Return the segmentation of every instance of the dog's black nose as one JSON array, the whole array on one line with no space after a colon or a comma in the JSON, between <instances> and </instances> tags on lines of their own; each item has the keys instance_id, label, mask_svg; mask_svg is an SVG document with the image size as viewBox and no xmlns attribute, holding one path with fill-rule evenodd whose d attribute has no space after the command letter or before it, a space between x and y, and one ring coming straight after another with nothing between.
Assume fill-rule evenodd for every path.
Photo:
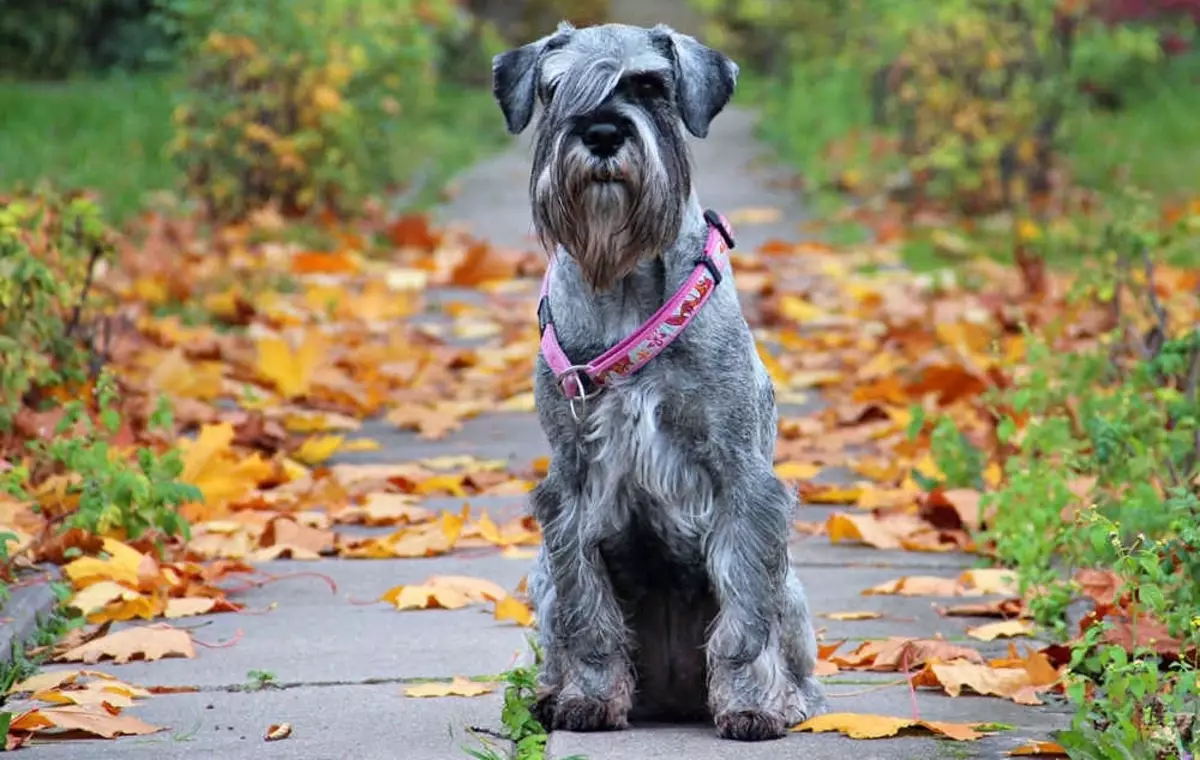
<instances>
[{"instance_id":1,"label":"dog's black nose","mask_svg":"<svg viewBox=\"0 0 1200 760\"><path fill-rule=\"evenodd\" d=\"M616 154L625 141L625 133L618 124L607 121L600 121L590 124L583 133L582 140L585 147L594 155L601 158L609 158Z\"/></svg>"}]
</instances>

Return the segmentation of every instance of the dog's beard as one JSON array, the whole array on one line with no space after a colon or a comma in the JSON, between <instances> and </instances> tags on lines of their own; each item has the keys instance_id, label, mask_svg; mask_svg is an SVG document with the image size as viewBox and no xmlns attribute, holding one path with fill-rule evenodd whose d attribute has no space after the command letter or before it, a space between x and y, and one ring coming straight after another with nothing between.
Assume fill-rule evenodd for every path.
<instances>
[{"instance_id":1,"label":"dog's beard","mask_svg":"<svg viewBox=\"0 0 1200 760\"><path fill-rule=\"evenodd\" d=\"M534 222L539 237L546 248L552 251L556 243L562 245L577 263L585 280L593 290L604 291L629 274L645 259L659 255L677 239L682 222L684 200L674 188L687 185L687 178L671 178L661 162L651 162L639 142L629 142L613 159L597 159L579 144L562 140L548 170L534 188Z\"/></svg>"}]
</instances>

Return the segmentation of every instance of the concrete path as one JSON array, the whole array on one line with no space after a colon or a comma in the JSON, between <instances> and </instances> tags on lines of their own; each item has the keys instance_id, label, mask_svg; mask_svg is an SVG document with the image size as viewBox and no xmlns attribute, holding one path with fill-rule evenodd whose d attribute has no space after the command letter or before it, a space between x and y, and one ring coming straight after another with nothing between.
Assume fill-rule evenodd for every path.
<instances>
[{"instance_id":1,"label":"concrete path","mask_svg":"<svg viewBox=\"0 0 1200 760\"><path fill-rule=\"evenodd\" d=\"M475 744L465 731L471 726L500 730L500 693L474 698L406 699L402 685L418 679L497 675L526 655L525 630L495 620L484 610L399 612L374 600L389 587L439 574L474 575L513 589L527 571L528 561L454 555L442 558L396 561L279 562L269 572L317 571L337 581L336 593L312 577L285 580L238 597L260 615L216 615L182 621L199 641L228 648L200 648L197 659L97 666L129 682L146 686L193 686L198 692L154 696L131 710L145 721L171 727L171 733L106 742L44 744L24 751L30 758L154 758L245 758L450 760ZM922 719L1001 722L1017 728L973 744L955 744L922 737L857 742L835 735L796 734L777 742L739 746L717 740L711 726L642 726L613 734L553 734L547 755L560 760L579 753L593 760L652 760L656 758L807 759L993 757L1066 721L1063 714L991 698L956 698L922 691L916 699ZM862 589L910 573L953 575L970 560L959 556L894 552L830 546L827 539L795 537L794 557L816 613L878 609L887 619L844 623L818 618L825 639L855 641L898 635L959 638L973 620L938 617L929 598L861 597ZM751 207L782 208L781 221L739 228L739 249L750 250L770 237L795 238L804 213L787 193L773 189L752 132L753 114L735 108L716 119L710 139L695 146L702 202L729 214ZM439 211L440 219L464 224L500 245L524 245L529 222L526 192L528 141L523 139L463 177L457 198ZM361 434L383 442L382 451L355 455L353 461L399 462L454 452L506 458L521 466L548 452L533 415L495 414L475 420L447 440L427 445L384 424L368 424ZM869 688L897 680L896 674L850 674L828 679L833 710L912 717L912 708L906 687ZM472 508L500 517L525 510L524 497L473 499ZM274 673L278 688L245 691L251 670ZM292 723L292 737L266 744L262 736L270 724ZM823 520L829 509L802 506L798 519ZM431 509L457 509L462 499L432 499ZM981 647L985 652L1005 650L1000 643Z\"/></svg>"}]
</instances>

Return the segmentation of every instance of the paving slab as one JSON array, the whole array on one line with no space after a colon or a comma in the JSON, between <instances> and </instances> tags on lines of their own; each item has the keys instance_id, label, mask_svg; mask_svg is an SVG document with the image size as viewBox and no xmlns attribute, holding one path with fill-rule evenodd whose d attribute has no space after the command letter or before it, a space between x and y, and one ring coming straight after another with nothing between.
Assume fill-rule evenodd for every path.
<instances>
[{"instance_id":1,"label":"paving slab","mask_svg":"<svg viewBox=\"0 0 1200 760\"><path fill-rule=\"evenodd\" d=\"M224 760L349 760L445 760L468 757L461 748L479 746L466 731L470 726L498 731L502 697L497 693L475 698L418 699L404 696L398 684L269 689L244 693L193 693L152 696L126 711L153 725L166 727L170 730L145 737L127 737L114 741L67 741L39 743L22 752L32 758L75 760L116 757L126 760L171 760L178 758ZM269 726L287 722L293 727L289 738L271 743L263 739Z\"/></svg>"},{"instance_id":2,"label":"paving slab","mask_svg":"<svg viewBox=\"0 0 1200 760\"><path fill-rule=\"evenodd\" d=\"M57 568L47 565L19 573L10 588L10 597L0 607L0 663L11 662L14 649L19 650L37 631L39 627L51 614L57 603L51 584L60 577Z\"/></svg>"}]
</instances>

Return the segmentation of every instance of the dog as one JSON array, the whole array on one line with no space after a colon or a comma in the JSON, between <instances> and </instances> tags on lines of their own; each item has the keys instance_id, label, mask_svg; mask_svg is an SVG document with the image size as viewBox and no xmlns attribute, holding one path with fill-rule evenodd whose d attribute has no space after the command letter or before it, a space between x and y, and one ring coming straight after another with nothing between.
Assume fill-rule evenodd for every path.
<instances>
[{"instance_id":1,"label":"dog","mask_svg":"<svg viewBox=\"0 0 1200 760\"><path fill-rule=\"evenodd\" d=\"M733 95L740 69L729 57L663 25L647 28L613 24L576 28L564 21L552 34L494 57L492 90L512 135L527 129L540 102L529 187L534 230L550 257L537 314L543 337L534 377L536 412L553 451L547 476L531 493L531 507L545 537L528 578L541 658L535 715L548 730L591 731L624 729L632 721L713 721L719 737L747 742L778 738L791 726L825 710L824 690L815 677L816 640L804 590L791 568L787 539L797 497L772 470L778 414L772 385L740 306L726 252L734 243L724 218L703 209L694 190L686 132L701 139Z\"/></svg>"}]
</instances>

